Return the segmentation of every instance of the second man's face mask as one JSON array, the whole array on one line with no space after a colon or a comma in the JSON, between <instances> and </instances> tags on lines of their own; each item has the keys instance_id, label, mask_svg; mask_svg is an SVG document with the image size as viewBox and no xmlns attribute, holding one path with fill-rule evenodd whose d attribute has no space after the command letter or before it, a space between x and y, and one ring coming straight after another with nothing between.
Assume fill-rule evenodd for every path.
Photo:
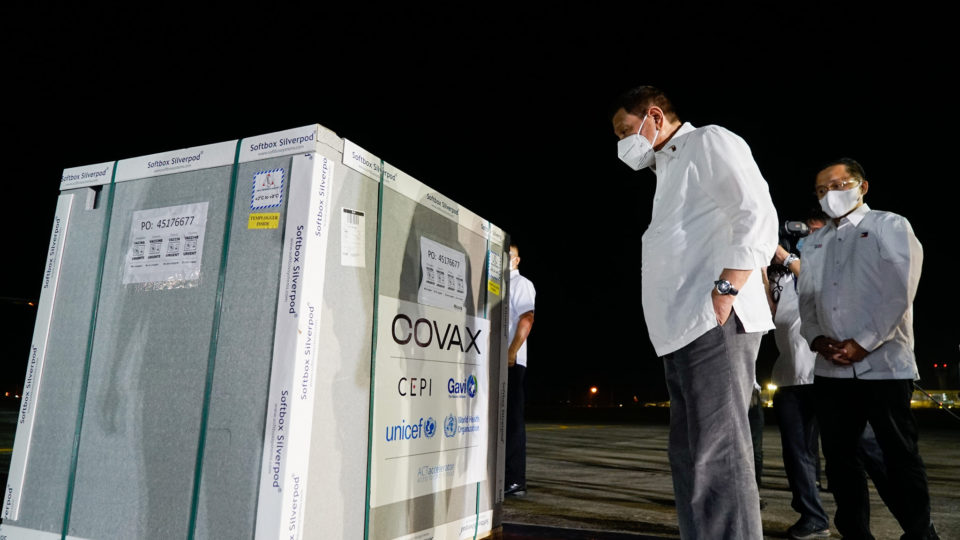
<instances>
[{"instance_id":1,"label":"second man's face mask","mask_svg":"<svg viewBox=\"0 0 960 540\"><path fill-rule=\"evenodd\" d=\"M655 152L653 147L659 135L659 129L657 129L653 144L639 133L649 115L645 115L636 134L631 135L622 139L618 143L618 155L621 160L634 170L639 170L649 167L655 163Z\"/></svg>"},{"instance_id":2,"label":"second man's face mask","mask_svg":"<svg viewBox=\"0 0 960 540\"><path fill-rule=\"evenodd\" d=\"M834 190L828 191L824 197L820 200L820 204L823 211L833 218L838 218L847 214L859 201L861 190L858 186L844 191L838 190Z\"/></svg>"}]
</instances>

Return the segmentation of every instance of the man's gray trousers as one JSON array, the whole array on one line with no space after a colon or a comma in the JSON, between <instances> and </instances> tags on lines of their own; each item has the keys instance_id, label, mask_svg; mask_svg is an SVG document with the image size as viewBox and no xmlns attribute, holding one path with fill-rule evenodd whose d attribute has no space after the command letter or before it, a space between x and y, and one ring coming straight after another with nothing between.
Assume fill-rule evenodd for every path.
<instances>
[{"instance_id":1,"label":"man's gray trousers","mask_svg":"<svg viewBox=\"0 0 960 540\"><path fill-rule=\"evenodd\" d=\"M681 537L686 540L761 540L762 532L758 488L754 476L753 453L748 407L755 378L755 365L762 333L746 333L732 312L725 324L714 328L684 347L664 357L665 375L671 402L669 453Z\"/></svg>"}]
</instances>

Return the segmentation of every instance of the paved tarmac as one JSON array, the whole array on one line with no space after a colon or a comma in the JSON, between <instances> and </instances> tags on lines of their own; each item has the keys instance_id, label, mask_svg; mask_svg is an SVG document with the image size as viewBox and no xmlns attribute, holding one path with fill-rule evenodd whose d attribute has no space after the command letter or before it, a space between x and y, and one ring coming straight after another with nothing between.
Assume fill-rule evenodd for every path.
<instances>
[{"instance_id":1,"label":"paved tarmac","mask_svg":"<svg viewBox=\"0 0 960 540\"><path fill-rule=\"evenodd\" d=\"M561 540L614 539L679 539L667 451L667 426L662 423L639 423L599 424L527 423L528 492L524 498L507 498L504 507L504 538L520 540L551 539ZM927 468L932 502L932 517L942 540L960 539L960 423L921 428L920 449ZM790 507L791 496L783 467L778 427L769 424L764 428L763 449L763 473L760 493L767 506L762 512L765 539L787 538L785 530L799 517ZM871 527L877 540L898 539L903 532L877 495L871 483ZM820 495L831 520L835 510L834 499L828 491ZM839 538L831 521L832 536Z\"/></svg>"},{"instance_id":2,"label":"paved tarmac","mask_svg":"<svg viewBox=\"0 0 960 540\"><path fill-rule=\"evenodd\" d=\"M507 498L504 507L503 540L646 540L679 538L667 452L667 429L664 411L657 414L605 423L581 420L577 423L527 423L528 493L524 498ZM934 521L943 540L960 540L960 421L949 420L929 426L921 425L920 452L927 466ZM762 513L765 539L786 538L785 531L798 517L790 507L790 495L783 467L777 426L769 423L764 430L764 457L761 496L767 504ZM871 486L873 532L878 540L897 539L902 532ZM0 410L0 485L5 485L13 438L15 410ZM830 492L822 492L822 498L829 515L833 517L835 506Z\"/></svg>"}]
</instances>

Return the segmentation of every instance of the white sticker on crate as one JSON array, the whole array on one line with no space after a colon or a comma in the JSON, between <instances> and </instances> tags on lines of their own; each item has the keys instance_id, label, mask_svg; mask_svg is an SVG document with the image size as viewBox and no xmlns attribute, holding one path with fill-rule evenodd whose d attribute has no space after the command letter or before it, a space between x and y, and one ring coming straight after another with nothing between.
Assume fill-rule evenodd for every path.
<instances>
[{"instance_id":1,"label":"white sticker on crate","mask_svg":"<svg viewBox=\"0 0 960 540\"><path fill-rule=\"evenodd\" d=\"M341 246L341 265L351 267L365 267L365 213L360 211L342 207L341 212L340 242Z\"/></svg>"},{"instance_id":2,"label":"white sticker on crate","mask_svg":"<svg viewBox=\"0 0 960 540\"><path fill-rule=\"evenodd\" d=\"M125 262L123 284L164 282L171 283L199 280L207 215L208 202L198 203L135 211L131 219L130 241Z\"/></svg>"}]
</instances>

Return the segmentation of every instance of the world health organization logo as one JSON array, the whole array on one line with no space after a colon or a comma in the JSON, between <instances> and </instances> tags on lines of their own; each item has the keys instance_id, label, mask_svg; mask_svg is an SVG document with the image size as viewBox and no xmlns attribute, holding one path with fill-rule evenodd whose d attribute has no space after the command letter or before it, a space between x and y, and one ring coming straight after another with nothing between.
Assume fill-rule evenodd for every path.
<instances>
[{"instance_id":1,"label":"world health organization logo","mask_svg":"<svg viewBox=\"0 0 960 540\"><path fill-rule=\"evenodd\" d=\"M467 381L467 391L468 395L472 398L476 396L478 385L477 380L475 376L471 374Z\"/></svg>"},{"instance_id":2,"label":"world health organization logo","mask_svg":"<svg viewBox=\"0 0 960 540\"><path fill-rule=\"evenodd\" d=\"M453 437L457 431L457 421L456 417L452 413L445 418L444 424L444 433L447 438Z\"/></svg>"},{"instance_id":3,"label":"world health organization logo","mask_svg":"<svg viewBox=\"0 0 960 540\"><path fill-rule=\"evenodd\" d=\"M436 428L435 420L431 417L428 417L425 422L423 430L426 437L431 438L434 436Z\"/></svg>"}]
</instances>

